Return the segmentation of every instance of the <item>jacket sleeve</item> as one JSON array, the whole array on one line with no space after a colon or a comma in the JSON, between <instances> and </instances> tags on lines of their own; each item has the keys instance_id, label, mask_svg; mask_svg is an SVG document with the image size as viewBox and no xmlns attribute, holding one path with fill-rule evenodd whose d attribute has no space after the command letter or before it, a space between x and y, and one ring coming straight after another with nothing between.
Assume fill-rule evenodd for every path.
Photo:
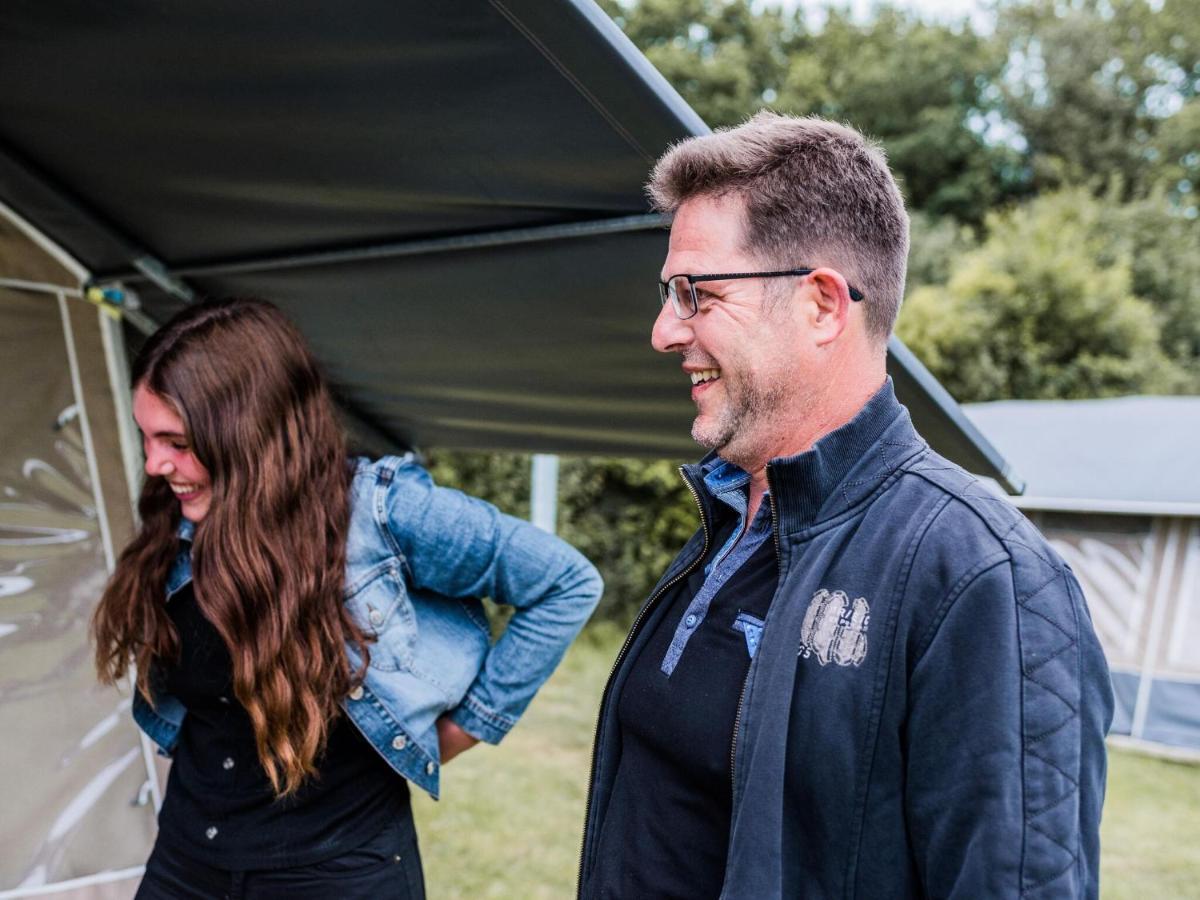
<instances>
[{"instance_id":1,"label":"jacket sleeve","mask_svg":"<svg viewBox=\"0 0 1200 900\"><path fill-rule=\"evenodd\" d=\"M1007 560L970 575L945 603L945 612L912 670L910 680L905 807L917 867L928 897L1095 897L1098 893L1098 833L1106 764L1104 736L1111 718L1112 701L1107 669L1077 585L1067 569L1030 548L1030 558Z\"/></svg>"},{"instance_id":2,"label":"jacket sleeve","mask_svg":"<svg viewBox=\"0 0 1200 900\"><path fill-rule=\"evenodd\" d=\"M407 562L410 577L415 587L452 597L487 597L516 609L505 630L487 654L483 667L450 718L471 734L491 743L498 743L523 712L540 686L550 675L600 599L603 584L595 568L570 545L522 520L500 513L494 506L455 490L436 486L425 470L411 463L399 469L387 496L386 521Z\"/></svg>"}]
</instances>

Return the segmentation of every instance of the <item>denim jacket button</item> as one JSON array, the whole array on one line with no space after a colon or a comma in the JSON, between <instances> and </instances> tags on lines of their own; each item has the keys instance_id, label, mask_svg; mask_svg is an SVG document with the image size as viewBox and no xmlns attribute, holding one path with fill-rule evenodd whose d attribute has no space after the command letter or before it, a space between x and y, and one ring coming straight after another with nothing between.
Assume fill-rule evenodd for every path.
<instances>
[{"instance_id":1,"label":"denim jacket button","mask_svg":"<svg viewBox=\"0 0 1200 900\"><path fill-rule=\"evenodd\" d=\"M360 700L364 695L364 688L360 685L355 685L349 693L349 698L352 700Z\"/></svg>"},{"instance_id":2,"label":"denim jacket button","mask_svg":"<svg viewBox=\"0 0 1200 900\"><path fill-rule=\"evenodd\" d=\"M371 609L368 617L372 625L379 626L383 620L383 615L381 611L377 609Z\"/></svg>"},{"instance_id":3,"label":"denim jacket button","mask_svg":"<svg viewBox=\"0 0 1200 900\"><path fill-rule=\"evenodd\" d=\"M427 775L431 776L435 773L436 769L436 764L431 761L427 763L426 770Z\"/></svg>"},{"instance_id":4,"label":"denim jacket button","mask_svg":"<svg viewBox=\"0 0 1200 900\"><path fill-rule=\"evenodd\" d=\"M397 750L403 750L407 745L407 741L404 735L397 735L392 741L392 747Z\"/></svg>"}]
</instances>

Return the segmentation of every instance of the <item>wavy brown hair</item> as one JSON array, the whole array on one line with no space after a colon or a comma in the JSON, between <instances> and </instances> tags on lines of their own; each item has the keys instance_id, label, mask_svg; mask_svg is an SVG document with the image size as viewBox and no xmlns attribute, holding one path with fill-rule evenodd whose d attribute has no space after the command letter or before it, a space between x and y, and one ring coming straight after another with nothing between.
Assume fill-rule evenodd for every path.
<instances>
[{"instance_id":1,"label":"wavy brown hair","mask_svg":"<svg viewBox=\"0 0 1200 900\"><path fill-rule=\"evenodd\" d=\"M191 450L210 475L211 505L196 530L192 553L194 594L200 609L220 634L232 657L234 691L252 720L259 758L278 796L292 793L314 773L342 697L361 679L368 657L366 639L343 605L350 476L346 444L330 394L304 338L276 307L263 301L238 299L198 303L178 314L149 339L134 364L130 380L171 403L182 420ZM148 477L139 498L140 530L123 552L91 622L100 680L113 684L136 662L137 688L153 703L154 674L179 659L179 638L164 605L167 575L179 548L180 506L163 478ZM347 640L360 651L364 667L354 672L347 659Z\"/></svg>"}]
</instances>

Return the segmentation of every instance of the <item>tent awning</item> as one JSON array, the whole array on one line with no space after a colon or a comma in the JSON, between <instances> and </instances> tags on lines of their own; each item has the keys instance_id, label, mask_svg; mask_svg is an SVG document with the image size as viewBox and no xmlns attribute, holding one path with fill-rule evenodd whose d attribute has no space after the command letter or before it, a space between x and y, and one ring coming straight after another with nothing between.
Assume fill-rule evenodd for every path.
<instances>
[{"instance_id":1,"label":"tent awning","mask_svg":"<svg viewBox=\"0 0 1200 900\"><path fill-rule=\"evenodd\" d=\"M640 190L650 164L672 142L707 128L591 0L463 0L455 3L367 0L335 5L299 0L286 7L241 3L97 5L50 0L0 9L0 199L74 257L98 283L118 282L135 291L149 320L162 321L189 296L264 295L283 306L313 341L345 406L381 446L432 444L586 453L691 456L689 396L676 362L651 351L648 334L658 303L653 283L665 251L666 233ZM895 342L889 368L920 429L936 448L968 468L1016 488L1005 464L916 360Z\"/></svg>"}]
</instances>

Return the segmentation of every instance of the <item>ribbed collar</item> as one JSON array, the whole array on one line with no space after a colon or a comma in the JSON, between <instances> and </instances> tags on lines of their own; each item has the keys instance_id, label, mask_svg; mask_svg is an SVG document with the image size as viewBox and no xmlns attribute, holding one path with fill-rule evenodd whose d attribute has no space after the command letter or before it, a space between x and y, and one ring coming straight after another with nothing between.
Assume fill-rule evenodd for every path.
<instances>
[{"instance_id":1,"label":"ribbed collar","mask_svg":"<svg viewBox=\"0 0 1200 900\"><path fill-rule=\"evenodd\" d=\"M769 489L773 496L781 534L794 533L840 513L866 496L925 444L913 429L908 412L896 399L890 376L851 421L821 438L812 448L798 455L773 459L767 466ZM720 468L715 454L709 454L699 465L685 467L694 484L701 482L704 476ZM710 500L709 491L702 491L702 502Z\"/></svg>"},{"instance_id":2,"label":"ribbed collar","mask_svg":"<svg viewBox=\"0 0 1200 900\"><path fill-rule=\"evenodd\" d=\"M926 445L913 429L908 412L896 399L890 376L851 421L821 438L811 449L795 456L772 460L767 467L767 476L776 500L781 533L792 533L839 514L868 495L902 463Z\"/></svg>"}]
</instances>

